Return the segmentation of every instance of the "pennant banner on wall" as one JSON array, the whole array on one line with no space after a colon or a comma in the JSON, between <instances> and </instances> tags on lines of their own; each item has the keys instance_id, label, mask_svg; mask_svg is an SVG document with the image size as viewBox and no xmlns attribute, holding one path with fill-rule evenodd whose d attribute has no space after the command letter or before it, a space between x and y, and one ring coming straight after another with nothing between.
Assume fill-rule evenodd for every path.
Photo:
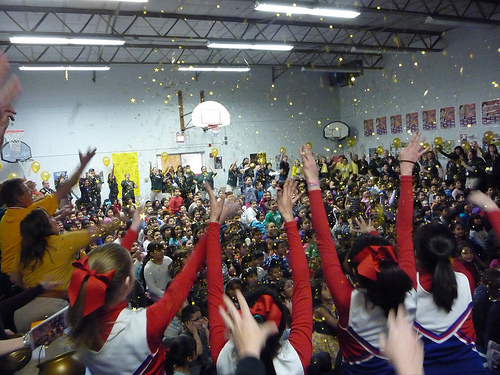
<instances>
[{"instance_id":1,"label":"pennant banner on wall","mask_svg":"<svg viewBox=\"0 0 500 375\"><path fill-rule=\"evenodd\" d=\"M419 131L418 114L418 112L412 112L414 113L410 113L406 114L406 131L413 133L415 133Z\"/></svg>"},{"instance_id":2,"label":"pennant banner on wall","mask_svg":"<svg viewBox=\"0 0 500 375\"><path fill-rule=\"evenodd\" d=\"M469 104L463 104L459 106L460 126L463 127L470 127L475 126L477 122L476 115L476 105L475 103L471 103Z\"/></svg>"},{"instance_id":3,"label":"pennant banner on wall","mask_svg":"<svg viewBox=\"0 0 500 375\"><path fill-rule=\"evenodd\" d=\"M367 119L369 120L364 120L364 135L367 136L372 136L375 134L374 129L374 123L373 119Z\"/></svg>"},{"instance_id":4,"label":"pennant banner on wall","mask_svg":"<svg viewBox=\"0 0 500 375\"><path fill-rule=\"evenodd\" d=\"M386 135L387 133L387 117L383 116L385 117L380 117L376 119L376 125L377 135Z\"/></svg>"},{"instance_id":5,"label":"pennant banner on wall","mask_svg":"<svg viewBox=\"0 0 500 375\"><path fill-rule=\"evenodd\" d=\"M423 130L426 131L424 130L432 131L437 129L436 115L436 109L432 110L422 111L423 125Z\"/></svg>"},{"instance_id":6,"label":"pennant banner on wall","mask_svg":"<svg viewBox=\"0 0 500 375\"><path fill-rule=\"evenodd\" d=\"M440 125L441 129L446 129L455 128L455 108L456 107L453 106L449 107L445 107L440 109Z\"/></svg>"},{"instance_id":7,"label":"pennant banner on wall","mask_svg":"<svg viewBox=\"0 0 500 375\"><path fill-rule=\"evenodd\" d=\"M484 101L481 105L482 125L496 125L500 124L500 102L499 98L494 100Z\"/></svg>"},{"instance_id":8,"label":"pennant banner on wall","mask_svg":"<svg viewBox=\"0 0 500 375\"><path fill-rule=\"evenodd\" d=\"M391 133L394 134L402 133L403 129L402 124L402 115L393 115L395 116L391 116L390 120L391 124Z\"/></svg>"}]
</instances>

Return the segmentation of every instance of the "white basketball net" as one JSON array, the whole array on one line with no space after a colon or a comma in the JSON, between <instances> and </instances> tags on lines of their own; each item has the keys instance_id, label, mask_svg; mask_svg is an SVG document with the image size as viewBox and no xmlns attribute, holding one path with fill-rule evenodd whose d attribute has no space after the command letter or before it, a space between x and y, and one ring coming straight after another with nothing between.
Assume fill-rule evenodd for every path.
<instances>
[{"instance_id":1,"label":"white basketball net","mask_svg":"<svg viewBox=\"0 0 500 375\"><path fill-rule=\"evenodd\" d=\"M5 137L9 144L12 156L17 157L21 157L21 139L23 138L24 134L24 130L10 130L5 132Z\"/></svg>"}]
</instances>

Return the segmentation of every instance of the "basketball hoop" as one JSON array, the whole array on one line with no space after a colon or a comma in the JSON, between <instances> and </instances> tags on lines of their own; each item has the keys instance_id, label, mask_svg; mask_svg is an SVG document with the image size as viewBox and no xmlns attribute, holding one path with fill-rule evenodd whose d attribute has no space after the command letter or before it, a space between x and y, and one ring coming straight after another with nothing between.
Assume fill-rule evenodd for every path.
<instances>
[{"instance_id":1,"label":"basketball hoop","mask_svg":"<svg viewBox=\"0 0 500 375\"><path fill-rule=\"evenodd\" d=\"M1 152L1 156L2 160L10 163L23 162L30 159L32 155L30 147L26 143L21 141L24 135L24 130L20 129L15 130L9 130L5 132L5 137L7 141L2 147Z\"/></svg>"},{"instance_id":2,"label":"basketball hoop","mask_svg":"<svg viewBox=\"0 0 500 375\"><path fill-rule=\"evenodd\" d=\"M214 135L218 135L219 134L221 129L220 124L210 124L207 126L208 130L211 130Z\"/></svg>"}]
</instances>

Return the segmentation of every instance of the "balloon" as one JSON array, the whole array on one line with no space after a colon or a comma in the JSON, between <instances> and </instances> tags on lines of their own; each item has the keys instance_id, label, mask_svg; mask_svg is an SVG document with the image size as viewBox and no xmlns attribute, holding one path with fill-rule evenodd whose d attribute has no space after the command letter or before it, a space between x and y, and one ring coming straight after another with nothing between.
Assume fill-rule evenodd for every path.
<instances>
[{"instance_id":1,"label":"balloon","mask_svg":"<svg viewBox=\"0 0 500 375\"><path fill-rule=\"evenodd\" d=\"M0 161L0 171L2 168L2 163Z\"/></svg>"},{"instance_id":2,"label":"balloon","mask_svg":"<svg viewBox=\"0 0 500 375\"><path fill-rule=\"evenodd\" d=\"M280 150L280 154L285 154L286 152L286 148L285 147L281 147Z\"/></svg>"},{"instance_id":3,"label":"balloon","mask_svg":"<svg viewBox=\"0 0 500 375\"><path fill-rule=\"evenodd\" d=\"M35 161L31 163L31 168L34 173L37 173L40 169L40 163L36 161Z\"/></svg>"},{"instance_id":4,"label":"balloon","mask_svg":"<svg viewBox=\"0 0 500 375\"><path fill-rule=\"evenodd\" d=\"M376 152L380 155L382 154L384 150L383 147L384 146L379 146L376 148Z\"/></svg>"},{"instance_id":5,"label":"balloon","mask_svg":"<svg viewBox=\"0 0 500 375\"><path fill-rule=\"evenodd\" d=\"M440 136L436 137L435 137L434 141L434 145L442 145L443 141L442 137L438 137Z\"/></svg>"},{"instance_id":6,"label":"balloon","mask_svg":"<svg viewBox=\"0 0 500 375\"><path fill-rule=\"evenodd\" d=\"M105 156L106 157L103 157L102 161L103 163L106 167L109 166L110 162L111 161L109 157Z\"/></svg>"},{"instance_id":7,"label":"balloon","mask_svg":"<svg viewBox=\"0 0 500 375\"><path fill-rule=\"evenodd\" d=\"M43 181L48 181L50 177L50 174L46 171L45 171L41 173L41 177Z\"/></svg>"},{"instance_id":8,"label":"balloon","mask_svg":"<svg viewBox=\"0 0 500 375\"><path fill-rule=\"evenodd\" d=\"M465 151L468 151L470 149L470 145L469 142L466 141L462 143L461 146Z\"/></svg>"},{"instance_id":9,"label":"balloon","mask_svg":"<svg viewBox=\"0 0 500 375\"><path fill-rule=\"evenodd\" d=\"M254 169L256 165L255 163L251 163L250 166L250 168Z\"/></svg>"},{"instance_id":10,"label":"balloon","mask_svg":"<svg viewBox=\"0 0 500 375\"><path fill-rule=\"evenodd\" d=\"M311 148L313 147L311 142L307 142L306 145L309 149L313 149Z\"/></svg>"},{"instance_id":11,"label":"balloon","mask_svg":"<svg viewBox=\"0 0 500 375\"><path fill-rule=\"evenodd\" d=\"M355 144L355 139L350 137L348 137L347 140L347 146L349 147L353 147Z\"/></svg>"},{"instance_id":12,"label":"balloon","mask_svg":"<svg viewBox=\"0 0 500 375\"><path fill-rule=\"evenodd\" d=\"M397 137L393 139L393 147L397 148L401 147L401 142L400 138Z\"/></svg>"},{"instance_id":13,"label":"balloon","mask_svg":"<svg viewBox=\"0 0 500 375\"><path fill-rule=\"evenodd\" d=\"M212 156L215 157L218 155L218 150L217 148L213 148L211 151Z\"/></svg>"},{"instance_id":14,"label":"balloon","mask_svg":"<svg viewBox=\"0 0 500 375\"><path fill-rule=\"evenodd\" d=\"M170 155L166 152L162 152L161 157L164 162L166 162L168 160L169 156Z\"/></svg>"},{"instance_id":15,"label":"balloon","mask_svg":"<svg viewBox=\"0 0 500 375\"><path fill-rule=\"evenodd\" d=\"M488 144L492 142L494 138L494 133L491 131L486 131L484 134L483 138L485 142L486 143Z\"/></svg>"},{"instance_id":16,"label":"balloon","mask_svg":"<svg viewBox=\"0 0 500 375\"><path fill-rule=\"evenodd\" d=\"M442 151L443 147L440 143L439 145L437 145L435 146L435 150L440 151Z\"/></svg>"},{"instance_id":17,"label":"balloon","mask_svg":"<svg viewBox=\"0 0 500 375\"><path fill-rule=\"evenodd\" d=\"M8 179L18 178L16 177L18 177L17 173L13 172L10 172L8 175Z\"/></svg>"},{"instance_id":18,"label":"balloon","mask_svg":"<svg viewBox=\"0 0 500 375\"><path fill-rule=\"evenodd\" d=\"M426 148L430 149L430 144L426 142L426 144L425 142L422 146L423 149L428 149Z\"/></svg>"}]
</instances>

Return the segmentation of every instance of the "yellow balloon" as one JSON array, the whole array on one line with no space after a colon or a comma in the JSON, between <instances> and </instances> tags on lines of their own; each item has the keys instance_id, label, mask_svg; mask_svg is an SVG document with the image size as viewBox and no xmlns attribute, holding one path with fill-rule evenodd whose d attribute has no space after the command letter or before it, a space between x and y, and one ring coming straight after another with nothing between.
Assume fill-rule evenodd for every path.
<instances>
[{"instance_id":1,"label":"yellow balloon","mask_svg":"<svg viewBox=\"0 0 500 375\"><path fill-rule=\"evenodd\" d=\"M309 149L313 149L311 148L313 147L311 142L307 142L306 145Z\"/></svg>"},{"instance_id":2,"label":"yellow balloon","mask_svg":"<svg viewBox=\"0 0 500 375\"><path fill-rule=\"evenodd\" d=\"M3 166L1 162L0 163L0 170L1 170Z\"/></svg>"},{"instance_id":3,"label":"yellow balloon","mask_svg":"<svg viewBox=\"0 0 500 375\"><path fill-rule=\"evenodd\" d=\"M436 145L435 148L437 151L442 151L443 147L440 143L439 145Z\"/></svg>"},{"instance_id":4,"label":"yellow balloon","mask_svg":"<svg viewBox=\"0 0 500 375\"><path fill-rule=\"evenodd\" d=\"M470 149L470 145L469 142L466 141L461 144L461 145L464 150L467 151Z\"/></svg>"},{"instance_id":5,"label":"yellow balloon","mask_svg":"<svg viewBox=\"0 0 500 375\"><path fill-rule=\"evenodd\" d=\"M109 166L110 162L111 161L109 157L105 156L106 157L103 157L102 161L103 163L106 167Z\"/></svg>"},{"instance_id":6,"label":"yellow balloon","mask_svg":"<svg viewBox=\"0 0 500 375\"><path fill-rule=\"evenodd\" d=\"M218 155L218 150L217 148L213 148L211 151L212 156L215 157Z\"/></svg>"},{"instance_id":7,"label":"yellow balloon","mask_svg":"<svg viewBox=\"0 0 500 375\"><path fill-rule=\"evenodd\" d=\"M430 150L430 144L428 143L424 143L422 146L423 149L425 149L429 148Z\"/></svg>"},{"instance_id":8,"label":"yellow balloon","mask_svg":"<svg viewBox=\"0 0 500 375\"><path fill-rule=\"evenodd\" d=\"M169 156L170 155L166 152L163 152L161 155L162 160L165 162L168 160Z\"/></svg>"},{"instance_id":9,"label":"yellow balloon","mask_svg":"<svg viewBox=\"0 0 500 375\"><path fill-rule=\"evenodd\" d=\"M349 147L353 147L355 144L355 139L350 137L348 138L347 139L347 146Z\"/></svg>"},{"instance_id":10,"label":"yellow balloon","mask_svg":"<svg viewBox=\"0 0 500 375\"><path fill-rule=\"evenodd\" d=\"M383 152L384 151L383 146L378 146L376 150L376 151L380 156Z\"/></svg>"},{"instance_id":11,"label":"yellow balloon","mask_svg":"<svg viewBox=\"0 0 500 375\"><path fill-rule=\"evenodd\" d=\"M493 141L494 137L494 133L491 131L486 131L484 134L483 138L485 142L485 143L489 144Z\"/></svg>"},{"instance_id":12,"label":"yellow balloon","mask_svg":"<svg viewBox=\"0 0 500 375\"><path fill-rule=\"evenodd\" d=\"M43 181L48 181L50 177L50 174L46 171L45 171L41 173L41 177Z\"/></svg>"},{"instance_id":13,"label":"yellow balloon","mask_svg":"<svg viewBox=\"0 0 500 375\"><path fill-rule=\"evenodd\" d=\"M435 137L434 141L434 145L442 145L443 141L442 137L438 137L440 136L436 137Z\"/></svg>"},{"instance_id":14,"label":"yellow balloon","mask_svg":"<svg viewBox=\"0 0 500 375\"><path fill-rule=\"evenodd\" d=\"M285 154L286 152L286 148L285 147L281 147L280 150L280 154Z\"/></svg>"},{"instance_id":15,"label":"yellow balloon","mask_svg":"<svg viewBox=\"0 0 500 375\"><path fill-rule=\"evenodd\" d=\"M255 163L251 163L250 166L250 168L254 169L256 165Z\"/></svg>"},{"instance_id":16,"label":"yellow balloon","mask_svg":"<svg viewBox=\"0 0 500 375\"><path fill-rule=\"evenodd\" d=\"M35 161L31 163L31 168L34 173L37 173L40 169L40 163L36 161Z\"/></svg>"},{"instance_id":17,"label":"yellow balloon","mask_svg":"<svg viewBox=\"0 0 500 375\"><path fill-rule=\"evenodd\" d=\"M8 179L18 178L16 177L18 177L17 173L13 172L10 172L8 175Z\"/></svg>"},{"instance_id":18,"label":"yellow balloon","mask_svg":"<svg viewBox=\"0 0 500 375\"><path fill-rule=\"evenodd\" d=\"M401 142L400 138L397 137L393 139L393 147L397 148L401 147Z\"/></svg>"}]
</instances>

